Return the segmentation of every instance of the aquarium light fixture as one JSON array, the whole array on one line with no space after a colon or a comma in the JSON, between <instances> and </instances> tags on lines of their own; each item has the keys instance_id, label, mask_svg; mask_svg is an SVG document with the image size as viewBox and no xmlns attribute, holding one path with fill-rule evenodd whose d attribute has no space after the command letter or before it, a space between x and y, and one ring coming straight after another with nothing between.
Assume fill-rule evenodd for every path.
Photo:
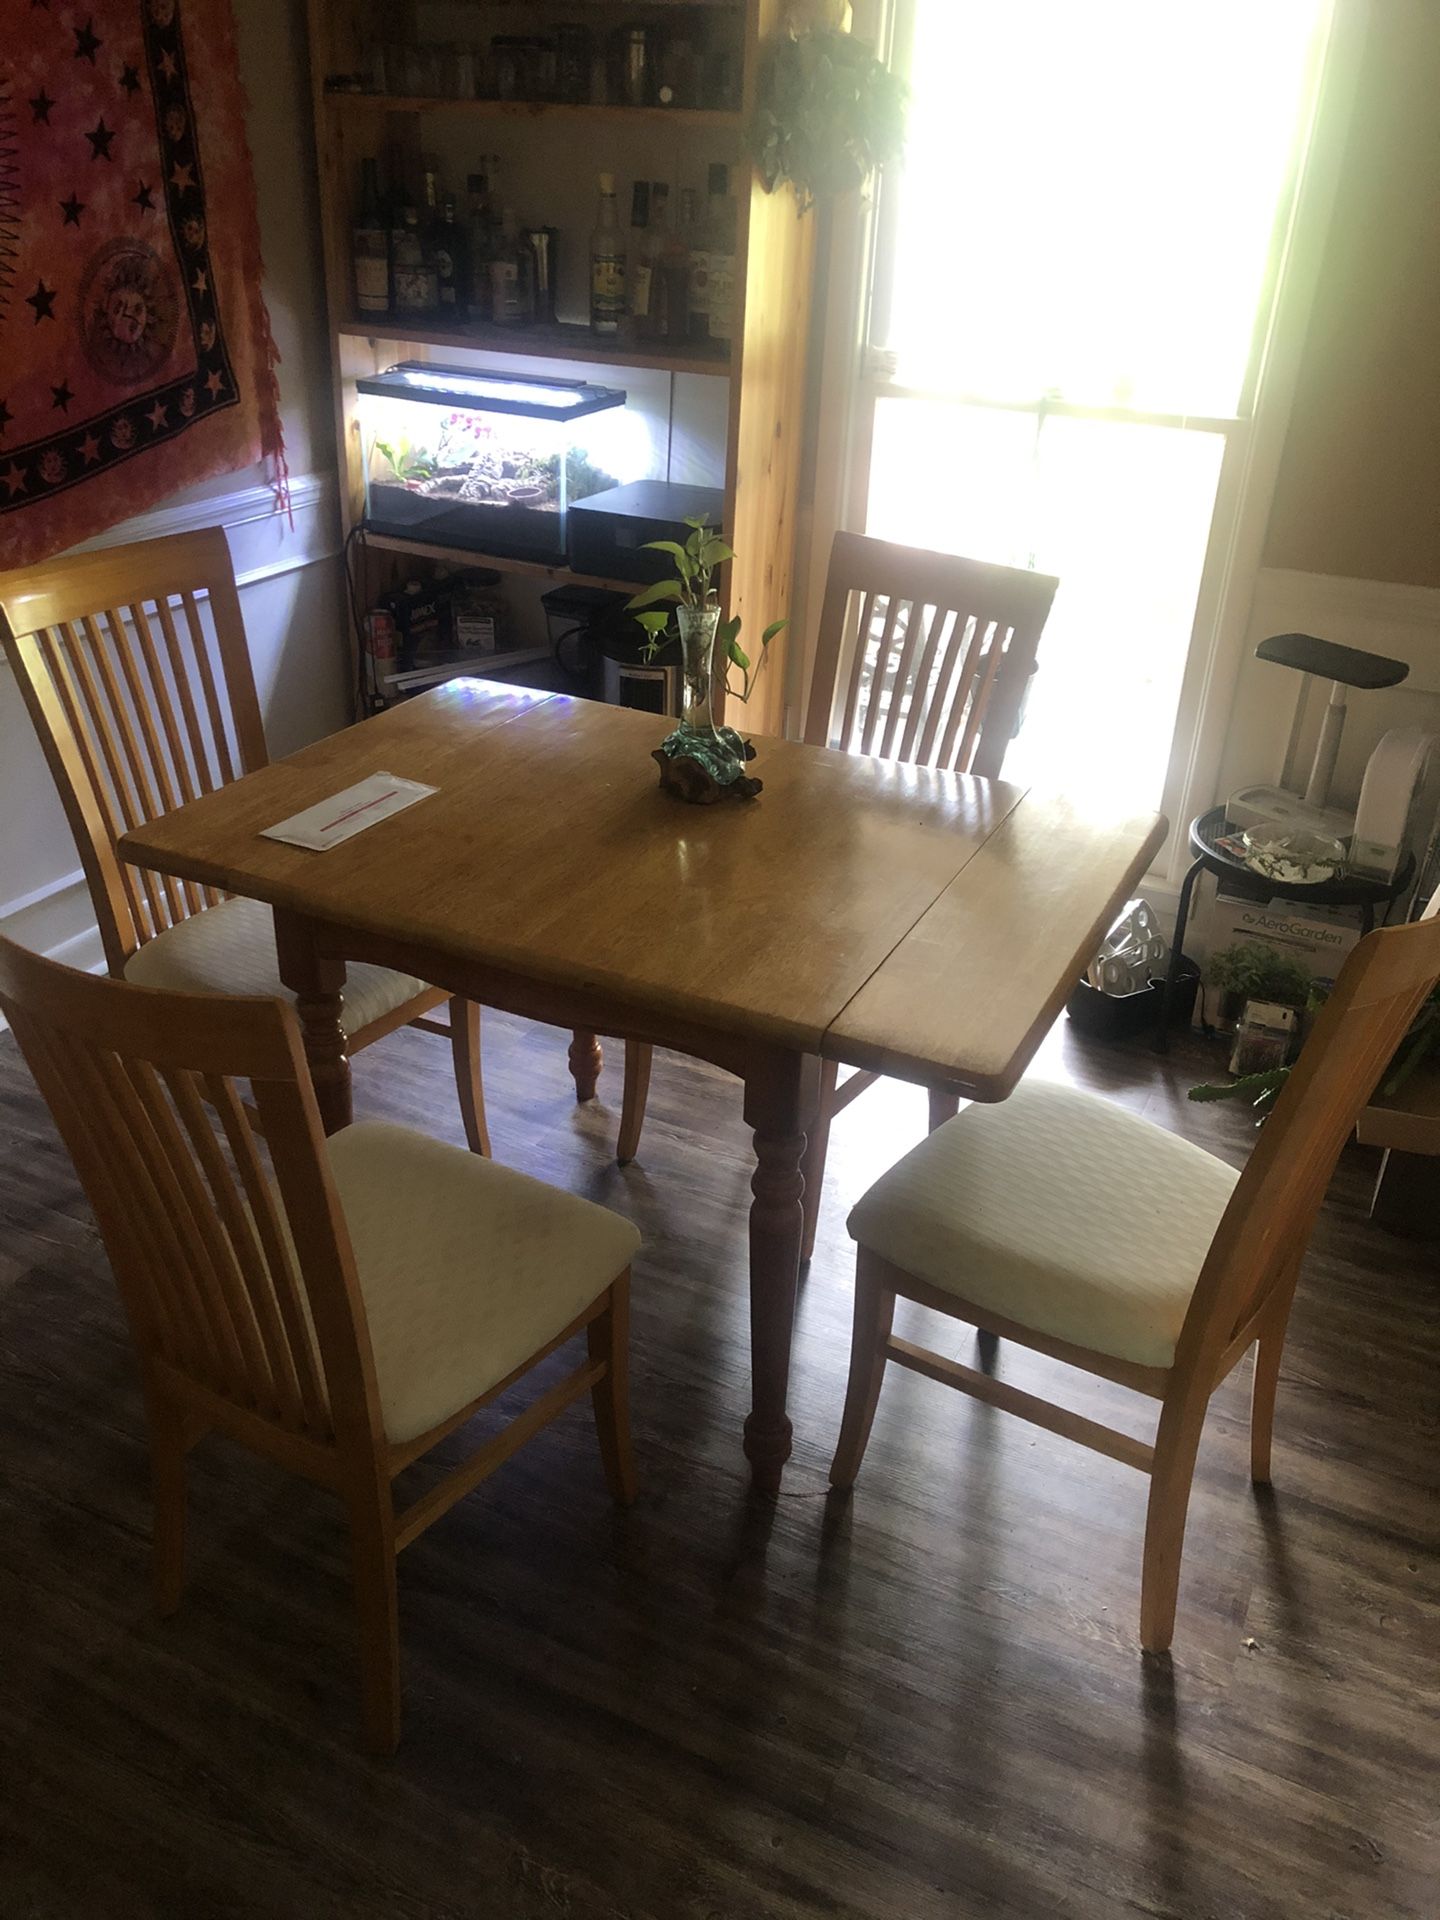
<instances>
[{"instance_id":1,"label":"aquarium light fixture","mask_svg":"<svg viewBox=\"0 0 1440 1920\"><path fill-rule=\"evenodd\" d=\"M503 413L547 419L561 423L627 404L626 391L577 381L514 376L410 360L390 367L385 372L359 378L355 384L361 394L485 413Z\"/></svg>"},{"instance_id":2,"label":"aquarium light fixture","mask_svg":"<svg viewBox=\"0 0 1440 1920\"><path fill-rule=\"evenodd\" d=\"M403 377L406 387L457 395L469 399L497 399L518 401L557 412L569 412L584 404L584 393L572 387L562 390L525 384L508 380L447 374L442 378L426 373L406 372Z\"/></svg>"}]
</instances>

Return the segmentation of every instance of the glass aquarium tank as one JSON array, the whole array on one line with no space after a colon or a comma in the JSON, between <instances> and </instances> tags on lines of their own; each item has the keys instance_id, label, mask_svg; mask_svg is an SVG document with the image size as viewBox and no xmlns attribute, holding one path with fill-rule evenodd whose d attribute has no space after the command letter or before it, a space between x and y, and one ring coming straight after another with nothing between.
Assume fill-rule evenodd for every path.
<instances>
[{"instance_id":1,"label":"glass aquarium tank","mask_svg":"<svg viewBox=\"0 0 1440 1920\"><path fill-rule=\"evenodd\" d=\"M405 362L357 381L366 491L366 524L375 531L485 553L550 563L565 561L567 509L572 502L615 486L616 476L602 464L604 432L596 422L626 405L625 391L572 381L491 373L420 362Z\"/></svg>"}]
</instances>

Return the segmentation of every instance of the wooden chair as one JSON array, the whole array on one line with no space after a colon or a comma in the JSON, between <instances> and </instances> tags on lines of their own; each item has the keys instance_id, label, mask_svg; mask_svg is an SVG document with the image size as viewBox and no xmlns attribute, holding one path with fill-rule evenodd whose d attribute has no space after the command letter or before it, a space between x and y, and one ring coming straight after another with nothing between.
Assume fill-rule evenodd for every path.
<instances>
[{"instance_id":1,"label":"wooden chair","mask_svg":"<svg viewBox=\"0 0 1440 1920\"><path fill-rule=\"evenodd\" d=\"M173 1612L182 1596L185 1454L212 1428L340 1496L350 1523L366 1742L379 1752L395 1746L401 1717L395 1556L583 1392L592 1394L606 1479L618 1501L634 1494L627 1407L628 1266L639 1235L617 1215L461 1149L387 1123L362 1122L324 1140L294 1012L277 999L183 995L80 974L0 940L0 1003L58 1124L100 1225L138 1352L148 1413L155 1494L155 1591L161 1614ZM506 1426L397 1513L393 1479L582 1328L589 1354ZM257 1101L271 1175L234 1085L247 1078Z\"/></svg>"},{"instance_id":2,"label":"wooden chair","mask_svg":"<svg viewBox=\"0 0 1440 1920\"><path fill-rule=\"evenodd\" d=\"M1242 1173L1126 1110L1076 1089L1026 1082L1000 1106L974 1105L930 1135L865 1195L848 1219L858 1250L853 1342L847 1400L830 1478L835 1488L850 1489L862 1463L887 1361L923 1374L1150 1474L1140 1621L1141 1646L1158 1654L1171 1646L1192 1469L1210 1396L1252 1346L1256 1348L1251 1425L1252 1478L1268 1483L1276 1389L1291 1303L1308 1238L1338 1156L1410 1021L1440 976L1440 919L1371 934L1353 951ZM1155 1442L1148 1444L895 1336L891 1324L899 1295L1159 1401Z\"/></svg>"},{"instance_id":3,"label":"wooden chair","mask_svg":"<svg viewBox=\"0 0 1440 1920\"><path fill-rule=\"evenodd\" d=\"M230 557L223 530L209 530L60 559L0 577L0 633L79 849L111 974L155 987L291 997L279 978L270 911L266 906L125 864L115 852L119 834L266 763L266 746ZM405 1024L415 1024L450 1038L464 1129L473 1152L489 1153L480 1070L479 1007L450 999L448 1025L426 1017L449 996L415 979L374 966L350 967L343 1021L352 1054ZM201 621L201 599L208 604L214 636L213 646Z\"/></svg>"},{"instance_id":4,"label":"wooden chair","mask_svg":"<svg viewBox=\"0 0 1440 1920\"><path fill-rule=\"evenodd\" d=\"M832 548L803 738L808 744L995 778L1014 734L1058 581L1054 577L892 544L842 531ZM880 1077L872 1071L855 1072L840 1085L835 1063L823 1063L819 1113L806 1150L803 1259L812 1255L831 1124L837 1114ZM652 1058L648 1045L626 1044L624 1092L617 1156L623 1163L635 1157L643 1125ZM937 1090L930 1097L931 1126L956 1113L957 1097Z\"/></svg>"}]
</instances>

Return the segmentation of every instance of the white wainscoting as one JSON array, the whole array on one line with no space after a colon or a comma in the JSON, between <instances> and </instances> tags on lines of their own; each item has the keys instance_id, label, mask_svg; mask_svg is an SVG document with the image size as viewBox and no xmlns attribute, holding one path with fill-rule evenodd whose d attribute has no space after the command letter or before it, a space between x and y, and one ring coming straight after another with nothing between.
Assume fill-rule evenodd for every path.
<instances>
[{"instance_id":1,"label":"white wainscoting","mask_svg":"<svg viewBox=\"0 0 1440 1920\"><path fill-rule=\"evenodd\" d=\"M349 709L349 636L339 561L340 535L334 475L299 475L292 483L293 523L276 509L269 487L249 486L166 507L135 518L85 544L90 550L217 525L224 526L232 553L270 749L279 756L345 723ZM99 939L75 848L8 664L0 650L0 933L72 965L98 970L103 963Z\"/></svg>"}]
</instances>

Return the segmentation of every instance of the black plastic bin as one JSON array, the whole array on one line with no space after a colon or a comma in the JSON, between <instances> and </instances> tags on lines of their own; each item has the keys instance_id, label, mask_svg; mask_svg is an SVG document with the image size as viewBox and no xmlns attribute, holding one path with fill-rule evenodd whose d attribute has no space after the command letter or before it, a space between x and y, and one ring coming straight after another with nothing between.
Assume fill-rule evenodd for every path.
<instances>
[{"instance_id":1,"label":"black plastic bin","mask_svg":"<svg viewBox=\"0 0 1440 1920\"><path fill-rule=\"evenodd\" d=\"M1164 979L1153 979L1146 987L1125 995L1108 994L1093 988L1085 978L1077 982L1067 1003L1067 1014L1081 1032L1098 1040L1115 1042L1136 1038L1153 1031L1158 1024L1164 992ZM1188 959L1181 959L1170 1015L1172 1027L1190 1023L1200 979L1200 968Z\"/></svg>"}]
</instances>

